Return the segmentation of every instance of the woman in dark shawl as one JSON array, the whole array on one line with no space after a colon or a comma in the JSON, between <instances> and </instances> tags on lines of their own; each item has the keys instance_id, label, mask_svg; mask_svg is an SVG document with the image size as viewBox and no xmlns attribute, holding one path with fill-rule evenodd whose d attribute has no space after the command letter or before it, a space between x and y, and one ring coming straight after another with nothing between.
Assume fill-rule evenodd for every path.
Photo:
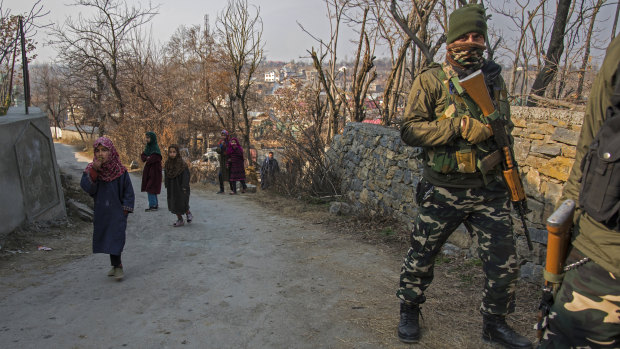
<instances>
[{"instance_id":1,"label":"woman in dark shawl","mask_svg":"<svg viewBox=\"0 0 620 349\"><path fill-rule=\"evenodd\" d=\"M232 192L229 194L233 195L236 194L236 181L240 181L242 185L242 193L244 193L247 187L245 183L245 174L244 163L243 148L239 144L238 139L233 137L230 141L230 146L227 150L228 159L227 162L227 166L229 169L229 177L230 185Z\"/></svg>"},{"instance_id":2,"label":"woman in dark shawl","mask_svg":"<svg viewBox=\"0 0 620 349\"><path fill-rule=\"evenodd\" d=\"M221 130L221 138L218 145L214 149L219 155L219 164L220 162L218 177L220 189L216 194L224 194L224 182L229 180L229 172L227 166L227 161L228 159L227 154L227 150L230 145L229 134L227 130Z\"/></svg>"},{"instance_id":3,"label":"woman in dark shawl","mask_svg":"<svg viewBox=\"0 0 620 349\"><path fill-rule=\"evenodd\" d=\"M161 193L162 173L162 157L155 133L151 132L146 132L146 147L141 155L141 159L145 164L142 176L141 191L143 192L147 192L149 207L144 211L156 211L158 208L158 202L157 195Z\"/></svg>"},{"instance_id":4,"label":"woman in dark shawl","mask_svg":"<svg viewBox=\"0 0 620 349\"><path fill-rule=\"evenodd\" d=\"M172 225L176 227L184 226L183 214L186 214L188 223L191 223L193 217L189 209L190 185L190 174L189 169L182 156L177 145L170 145L168 149L168 159L165 164L164 169L165 177L164 184L167 189L167 201L169 211L177 215L177 221Z\"/></svg>"},{"instance_id":5,"label":"woman in dark shawl","mask_svg":"<svg viewBox=\"0 0 620 349\"><path fill-rule=\"evenodd\" d=\"M127 215L133 211L135 198L133 188L127 170L121 163L117 152L111 140L105 137L100 137L94 143L94 161L88 164L82 176L80 185L94 200L94 212L93 253L101 253L110 254L112 269L106 274L119 280L124 277L121 255L125 242L125 234L127 223Z\"/></svg>"}]
</instances>

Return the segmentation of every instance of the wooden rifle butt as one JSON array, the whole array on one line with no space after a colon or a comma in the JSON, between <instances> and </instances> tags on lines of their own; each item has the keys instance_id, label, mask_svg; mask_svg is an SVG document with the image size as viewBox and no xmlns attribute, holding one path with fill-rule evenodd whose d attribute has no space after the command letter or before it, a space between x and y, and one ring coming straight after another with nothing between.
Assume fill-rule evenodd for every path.
<instances>
[{"instance_id":1,"label":"wooden rifle butt","mask_svg":"<svg viewBox=\"0 0 620 349\"><path fill-rule=\"evenodd\" d=\"M562 273L570 238L569 232L573 222L573 217L575 206L575 202L570 199L564 201L561 205L547 220L548 241L547 245L546 268L547 272L558 275Z\"/></svg>"}]
</instances>

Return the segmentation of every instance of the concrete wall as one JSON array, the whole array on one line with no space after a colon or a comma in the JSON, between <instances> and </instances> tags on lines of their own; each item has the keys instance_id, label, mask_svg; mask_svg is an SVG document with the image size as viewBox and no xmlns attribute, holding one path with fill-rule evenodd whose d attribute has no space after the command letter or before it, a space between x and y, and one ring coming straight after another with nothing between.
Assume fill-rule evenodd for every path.
<instances>
[{"instance_id":1,"label":"concrete wall","mask_svg":"<svg viewBox=\"0 0 620 349\"><path fill-rule=\"evenodd\" d=\"M523 260L522 276L539 281L545 256L547 239L544 223L555 207L574 161L575 149L584 113L536 108L512 107L512 115L515 126L513 133L515 140L515 156L521 167L521 172L528 200L528 205L532 212L527 215L527 222L534 244L534 249L531 253L527 248L520 221L515 215L513 219L518 238L517 245L519 254ZM421 149L407 146L401 141L398 129L377 125L358 123L348 123L342 135L335 136L327 155L334 167L339 169L343 179L342 189L348 199L358 211L363 209L369 214L392 214L410 226L417 210L414 200L415 189L421 174ZM471 254L475 253L475 241L461 228L448 241Z\"/></svg>"},{"instance_id":2,"label":"concrete wall","mask_svg":"<svg viewBox=\"0 0 620 349\"><path fill-rule=\"evenodd\" d=\"M29 108L29 115L25 115L23 108L11 108L6 116L0 116L0 191L4 200L0 200L0 241L16 228L27 222L48 220L66 216L64 199L48 120L46 115L37 108Z\"/></svg>"}]
</instances>

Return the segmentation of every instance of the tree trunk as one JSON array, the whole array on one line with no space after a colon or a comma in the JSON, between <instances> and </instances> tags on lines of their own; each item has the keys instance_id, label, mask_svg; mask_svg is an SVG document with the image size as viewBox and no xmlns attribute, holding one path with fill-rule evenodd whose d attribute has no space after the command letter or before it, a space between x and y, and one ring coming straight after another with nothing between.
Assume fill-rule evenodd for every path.
<instances>
[{"instance_id":1,"label":"tree trunk","mask_svg":"<svg viewBox=\"0 0 620 349\"><path fill-rule=\"evenodd\" d=\"M241 105L242 113L244 121L244 125L242 135L245 148L247 154L245 155L249 165L253 165L251 157L250 147L251 149L250 138L250 134L251 124L248 115L248 107L246 103L246 97L244 96L241 100Z\"/></svg>"},{"instance_id":2,"label":"tree trunk","mask_svg":"<svg viewBox=\"0 0 620 349\"><path fill-rule=\"evenodd\" d=\"M585 76L587 68L587 64L589 60L590 56L591 42L595 20L600 9L605 0L599 0L593 9L592 17L591 16L585 44L585 51L584 55L580 69L579 76L579 80L577 86L576 96L576 100L580 100L582 96L583 86Z\"/></svg>"},{"instance_id":3,"label":"tree trunk","mask_svg":"<svg viewBox=\"0 0 620 349\"><path fill-rule=\"evenodd\" d=\"M615 37L617 26L618 21L620 13L620 0L617 5L616 14L615 12L615 17L612 28L611 36L611 40L613 40Z\"/></svg>"},{"instance_id":4,"label":"tree trunk","mask_svg":"<svg viewBox=\"0 0 620 349\"><path fill-rule=\"evenodd\" d=\"M410 38L407 38L403 44L399 49L397 58L387 79L383 99L384 103L382 113L382 124L387 126L391 123L393 116L392 110L394 110L392 106L396 99L396 96L399 92L399 78L406 56L407 51L412 41Z\"/></svg>"},{"instance_id":5,"label":"tree trunk","mask_svg":"<svg viewBox=\"0 0 620 349\"><path fill-rule=\"evenodd\" d=\"M556 15L548 48L545 58L545 65L544 67L537 76L532 87L531 93L538 96L544 96L546 89L557 73L559 61L564 49L564 42L565 30L568 19L568 15L571 4L571 0L559 0L556 12ZM535 101L530 99L528 102L528 106L535 106Z\"/></svg>"}]
</instances>

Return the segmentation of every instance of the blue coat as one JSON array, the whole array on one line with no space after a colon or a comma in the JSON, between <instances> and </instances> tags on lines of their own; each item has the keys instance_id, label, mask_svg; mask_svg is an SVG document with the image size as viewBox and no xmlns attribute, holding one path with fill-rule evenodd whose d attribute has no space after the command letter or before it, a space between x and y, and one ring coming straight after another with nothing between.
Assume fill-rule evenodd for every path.
<instances>
[{"instance_id":1,"label":"blue coat","mask_svg":"<svg viewBox=\"0 0 620 349\"><path fill-rule=\"evenodd\" d=\"M126 172L118 178L110 182L106 182L98 179L93 182L89 174L85 172L82 177L81 182L81 187L94 198L94 216L93 253L103 253L116 255L120 255L123 250L125 242L125 234L127 223L127 217L123 211L133 212L135 197L129 174Z\"/></svg>"}]
</instances>

